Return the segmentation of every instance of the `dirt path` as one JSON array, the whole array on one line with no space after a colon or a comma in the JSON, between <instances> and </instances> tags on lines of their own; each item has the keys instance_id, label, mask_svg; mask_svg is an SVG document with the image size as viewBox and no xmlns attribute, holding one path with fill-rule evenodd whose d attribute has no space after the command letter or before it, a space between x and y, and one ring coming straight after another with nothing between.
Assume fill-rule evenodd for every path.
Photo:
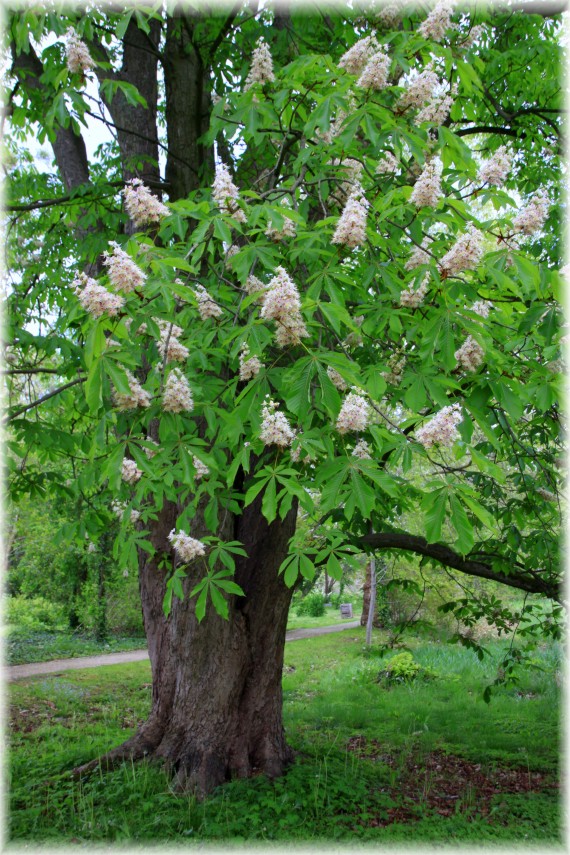
<instances>
[{"instance_id":1,"label":"dirt path","mask_svg":"<svg viewBox=\"0 0 570 855\"><path fill-rule=\"evenodd\" d=\"M4 671L6 680L11 681L41 675L56 675L64 671L142 661L148 659L148 651L144 649L92 656L63 659L5 667ZM360 626L359 620L348 623L338 624L331 626L292 630L288 631L286 635L286 642L355 628Z\"/></svg>"}]
</instances>

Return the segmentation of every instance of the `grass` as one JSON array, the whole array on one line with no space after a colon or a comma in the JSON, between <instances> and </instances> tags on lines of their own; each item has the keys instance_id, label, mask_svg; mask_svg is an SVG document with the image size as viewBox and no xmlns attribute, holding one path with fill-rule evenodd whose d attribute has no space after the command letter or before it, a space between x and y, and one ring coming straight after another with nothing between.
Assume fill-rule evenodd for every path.
<instances>
[{"instance_id":1,"label":"grass","mask_svg":"<svg viewBox=\"0 0 570 855\"><path fill-rule=\"evenodd\" d=\"M55 659L96 655L145 648L146 644L146 637L123 637L111 636L104 642L96 641L92 635L67 632L63 631L18 631L8 634L5 647L7 663L13 665L47 661Z\"/></svg>"},{"instance_id":2,"label":"grass","mask_svg":"<svg viewBox=\"0 0 570 855\"><path fill-rule=\"evenodd\" d=\"M505 645L497 641L490 646L492 655L481 662L469 650L412 637L406 640L417 662L436 671L436 679L386 687L374 680L388 658L363 649L364 629L353 630L287 644L283 682L285 727L298 758L286 776L272 783L263 777L228 783L203 802L173 793L161 768L152 764L131 765L78 782L70 780L69 769L121 741L143 720L150 704L150 668L146 662L73 672L57 678L34 678L10 686L12 710L9 835L13 842L79 843L100 842L212 843L321 842L331 839L379 845L410 842L533 843L543 848L561 843L560 804L555 784L559 762L559 689L555 677L559 664L559 649L545 645L534 654L541 670L525 672L518 687L500 687L489 705L482 700L482 689L493 679Z\"/></svg>"}]
</instances>

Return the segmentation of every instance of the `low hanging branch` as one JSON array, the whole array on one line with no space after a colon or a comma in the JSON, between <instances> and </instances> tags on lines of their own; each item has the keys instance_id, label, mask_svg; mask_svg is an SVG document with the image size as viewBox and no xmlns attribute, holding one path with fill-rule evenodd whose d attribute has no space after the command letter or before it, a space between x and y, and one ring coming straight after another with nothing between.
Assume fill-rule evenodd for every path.
<instances>
[{"instance_id":1,"label":"low hanging branch","mask_svg":"<svg viewBox=\"0 0 570 855\"><path fill-rule=\"evenodd\" d=\"M425 538L405 533L386 532L368 534L359 539L358 543L375 551L387 549L397 549L411 552L431 558L442 564L466 574L499 582L508 586L532 593L538 593L560 602L562 597L561 585L553 580L544 579L537 575L519 572L511 575L494 570L491 565L468 557L463 557L446 545L438 543L428 543Z\"/></svg>"}]
</instances>

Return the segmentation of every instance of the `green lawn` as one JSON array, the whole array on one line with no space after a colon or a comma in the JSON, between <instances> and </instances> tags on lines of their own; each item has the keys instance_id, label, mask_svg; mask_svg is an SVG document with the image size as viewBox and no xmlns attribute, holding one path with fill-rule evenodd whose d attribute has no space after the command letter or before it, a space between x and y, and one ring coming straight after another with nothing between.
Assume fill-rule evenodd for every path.
<instances>
[{"instance_id":1,"label":"green lawn","mask_svg":"<svg viewBox=\"0 0 570 855\"><path fill-rule=\"evenodd\" d=\"M161 769L151 764L127 765L111 773L100 773L80 783L70 780L69 769L125 739L149 709L150 673L148 662L77 671L55 678L34 678L10 686L12 720L9 825L10 840L59 844L94 841L175 843L226 842L236 845L266 841L324 842L328 839L375 844L438 842L492 844L525 843L559 848L561 839L560 799L557 787L560 753L559 648L545 644L534 654L538 668L524 673L519 686L499 688L488 705L482 699L483 688L494 678L505 643L494 642L490 656L481 663L470 650L411 637L408 642L416 662L438 675L428 679L390 687L375 680L392 654L365 653L363 628L287 644L283 679L285 725L298 759L285 777L272 783L263 777L229 783L200 804L190 797L173 794Z\"/></svg>"}]
</instances>

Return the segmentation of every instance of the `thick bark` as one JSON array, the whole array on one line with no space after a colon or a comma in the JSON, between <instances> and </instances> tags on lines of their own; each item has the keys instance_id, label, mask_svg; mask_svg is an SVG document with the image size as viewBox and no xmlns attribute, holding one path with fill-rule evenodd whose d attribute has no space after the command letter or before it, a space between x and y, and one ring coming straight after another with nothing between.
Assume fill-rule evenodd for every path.
<instances>
[{"instance_id":1,"label":"thick bark","mask_svg":"<svg viewBox=\"0 0 570 855\"><path fill-rule=\"evenodd\" d=\"M296 508L292 509L283 522L277 520L269 526L261 514L261 496L239 517L229 521L219 535L228 538L235 537L243 543L248 556L237 561L235 579L245 592L245 597L229 597L229 621L219 617L209 601L205 617L200 624L195 615L196 599L186 596L205 572L200 561L189 567L184 586L186 597L181 601L175 598L168 619L163 614L166 573L154 559L143 564L140 575L141 596L152 671L152 708L149 716L136 735L105 757L76 771L90 771L100 762L111 765L126 758L147 756L165 761L174 773L179 787L203 795L232 777L247 777L257 771L278 777L294 757L286 742L282 720L282 673L287 617L292 593L277 572L295 528ZM161 510L152 535L153 546L161 552L171 550L167 538L180 509L168 502ZM194 526L193 537L206 533Z\"/></svg>"}]
</instances>

